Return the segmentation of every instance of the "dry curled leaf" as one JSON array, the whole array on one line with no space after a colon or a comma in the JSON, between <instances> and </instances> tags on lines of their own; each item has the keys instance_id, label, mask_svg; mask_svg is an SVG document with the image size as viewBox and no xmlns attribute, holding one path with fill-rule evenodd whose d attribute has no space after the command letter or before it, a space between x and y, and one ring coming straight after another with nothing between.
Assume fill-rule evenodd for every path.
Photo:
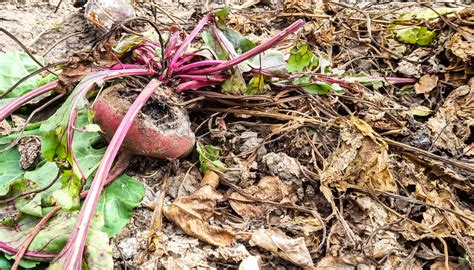
<instances>
[{"instance_id":1,"label":"dry curled leaf","mask_svg":"<svg viewBox=\"0 0 474 270\"><path fill-rule=\"evenodd\" d=\"M253 186L243 189L245 193L264 201L281 202L285 199L289 202L289 193L290 187L284 183L277 177L268 176L261 179L257 186ZM265 218L267 210L271 208L271 204L257 202L253 202L237 192L233 192L229 197L230 204L233 210L242 217L247 220L254 218Z\"/></svg>"},{"instance_id":2,"label":"dry curled leaf","mask_svg":"<svg viewBox=\"0 0 474 270\"><path fill-rule=\"evenodd\" d=\"M83 77L92 71L91 66L92 68L93 59L89 55L76 53L70 57L68 63L65 64L60 75L58 79L58 86L56 89L56 91L62 94L66 94L71 92L76 87L77 83L81 81Z\"/></svg>"},{"instance_id":3,"label":"dry curled leaf","mask_svg":"<svg viewBox=\"0 0 474 270\"><path fill-rule=\"evenodd\" d=\"M434 75L423 75L419 80L419 82L415 84L414 89L415 87L415 92L418 94L424 94L426 98L429 94L437 85L438 81L438 76Z\"/></svg>"},{"instance_id":4,"label":"dry curled leaf","mask_svg":"<svg viewBox=\"0 0 474 270\"><path fill-rule=\"evenodd\" d=\"M225 246L230 245L233 241L235 236L236 235L219 227L207 224L206 221L212 217L217 200L221 199L222 195L217 192L211 187L207 185L201 188L189 196L180 197L174 201L171 205L163 207L163 211L166 218L174 223L182 229L185 233L202 241L217 246Z\"/></svg>"},{"instance_id":5,"label":"dry curled leaf","mask_svg":"<svg viewBox=\"0 0 474 270\"><path fill-rule=\"evenodd\" d=\"M301 267L306 268L310 268L314 267L312 259L310 254L307 248L304 238L301 237L293 239L289 237L284 233L280 230L273 228L268 229L260 229L254 232L250 241L250 245L255 245L260 247L271 252L276 255Z\"/></svg>"},{"instance_id":6,"label":"dry curled leaf","mask_svg":"<svg viewBox=\"0 0 474 270\"><path fill-rule=\"evenodd\" d=\"M472 136L471 131L474 126L474 79L471 79L468 84L457 88L447 97L444 103L435 116L429 119L427 125L431 132L433 138L436 138L433 143L435 147L449 151L453 156L461 155L469 142L469 138Z\"/></svg>"},{"instance_id":7,"label":"dry curled leaf","mask_svg":"<svg viewBox=\"0 0 474 270\"><path fill-rule=\"evenodd\" d=\"M339 146L325 162L324 169L320 176L322 184L329 186L334 186L340 190L346 190L351 184L367 188L370 187L387 191L396 192L397 188L387 164L388 158L388 148L385 142L378 137L378 136L367 123L352 116L350 120L342 125Z\"/></svg>"}]
</instances>

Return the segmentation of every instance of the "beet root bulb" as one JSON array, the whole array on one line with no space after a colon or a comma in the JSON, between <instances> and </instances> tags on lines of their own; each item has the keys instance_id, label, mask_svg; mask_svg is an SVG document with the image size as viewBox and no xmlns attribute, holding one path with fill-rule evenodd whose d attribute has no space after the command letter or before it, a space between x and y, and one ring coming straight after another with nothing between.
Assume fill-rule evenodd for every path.
<instances>
[{"instance_id":1,"label":"beet root bulb","mask_svg":"<svg viewBox=\"0 0 474 270\"><path fill-rule=\"evenodd\" d=\"M146 156L163 159L170 158L181 158L187 156L193 149L195 142L195 136L190 127L191 125L187 114L183 109L171 104L177 102L169 91L162 91L155 93L142 110L135 120L128 132L122 145L122 150L132 154ZM111 139L134 99L138 95L139 91L128 88L121 84L116 84L104 90L99 96L93 105L93 109L95 113L94 120L100 127L105 137L109 140Z\"/></svg>"}]
</instances>

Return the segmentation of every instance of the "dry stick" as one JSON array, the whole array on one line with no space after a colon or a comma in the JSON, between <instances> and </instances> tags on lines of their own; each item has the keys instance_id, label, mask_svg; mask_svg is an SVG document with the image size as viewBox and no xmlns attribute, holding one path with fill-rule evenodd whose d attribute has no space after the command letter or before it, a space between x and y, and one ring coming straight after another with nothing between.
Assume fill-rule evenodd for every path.
<instances>
[{"instance_id":1,"label":"dry stick","mask_svg":"<svg viewBox=\"0 0 474 270\"><path fill-rule=\"evenodd\" d=\"M12 267L12 270L17 270L20 263L22 257L23 257L27 250L29 246L41 229L46 222L56 213L61 209L61 205L56 205L51 211L46 214L34 228L30 233L28 237L17 252L15 261Z\"/></svg>"},{"instance_id":2,"label":"dry stick","mask_svg":"<svg viewBox=\"0 0 474 270\"><path fill-rule=\"evenodd\" d=\"M81 32L76 32L68 35L60 39L52 45L43 53L43 57L44 57L54 48L59 44L69 38L80 34L85 33L85 31L79 31Z\"/></svg>"},{"instance_id":3,"label":"dry stick","mask_svg":"<svg viewBox=\"0 0 474 270\"><path fill-rule=\"evenodd\" d=\"M457 229L449 218L448 214L447 213L443 211L442 213L446 220L449 224L453 230L466 251L466 252L471 260L471 262L474 257L473 256L472 250L469 247L469 246L461 235L458 229Z\"/></svg>"},{"instance_id":4,"label":"dry stick","mask_svg":"<svg viewBox=\"0 0 474 270\"><path fill-rule=\"evenodd\" d=\"M181 28L182 27L181 24L175 19L179 19L181 22L186 23L184 20L178 17L171 14L166 10L157 4L153 2L147 3L154 7L158 9L160 11L167 17Z\"/></svg>"},{"instance_id":5,"label":"dry stick","mask_svg":"<svg viewBox=\"0 0 474 270\"><path fill-rule=\"evenodd\" d=\"M371 24L371 20L372 22L370 15L365 11L359 8L345 4L341 3L334 2L330 2L330 3L346 8L352 9L357 11L361 13L367 18L366 21L367 33L371 42L375 44L376 46L398 58L399 58L411 63L418 64L422 62L418 61L412 60L402 55L400 55L385 47L380 44L372 35Z\"/></svg>"},{"instance_id":6,"label":"dry stick","mask_svg":"<svg viewBox=\"0 0 474 270\"><path fill-rule=\"evenodd\" d=\"M151 221L151 225L149 229L148 242L148 246L150 247L153 242L155 236L157 231L162 229L163 225L163 207L167 189L171 166L168 166L167 172L165 174L163 178L163 182L161 187L161 191L160 195L156 198L154 211L153 212Z\"/></svg>"},{"instance_id":7,"label":"dry stick","mask_svg":"<svg viewBox=\"0 0 474 270\"><path fill-rule=\"evenodd\" d=\"M420 154L435 160L450 164L451 165L466 170L467 172L474 173L474 164L467 162L460 161L451 159L436 155L427 151L418 148L399 142L387 138L383 138L385 142L387 142L390 146L395 147L401 148L402 151L410 152Z\"/></svg>"},{"instance_id":8,"label":"dry stick","mask_svg":"<svg viewBox=\"0 0 474 270\"><path fill-rule=\"evenodd\" d=\"M449 258L448 247L446 242L443 238L439 236L432 230L423 224L410 219L400 214L385 204L374 194L375 190L372 185L370 187L369 194L384 208L388 211L394 214L399 217L404 219L425 231L429 232L443 244L443 249L445 257L445 265L446 269L450 269L449 266Z\"/></svg>"},{"instance_id":9,"label":"dry stick","mask_svg":"<svg viewBox=\"0 0 474 270\"><path fill-rule=\"evenodd\" d=\"M30 58L36 62L39 66L44 67L44 65L30 52L28 48L13 35L10 33L5 29L1 27L0 26L0 31L2 32L12 39L27 53ZM57 76L57 74L47 69L49 72Z\"/></svg>"},{"instance_id":10,"label":"dry stick","mask_svg":"<svg viewBox=\"0 0 474 270\"><path fill-rule=\"evenodd\" d=\"M465 219L469 221L474 222L474 218L467 216L462 213L457 212L451 209L442 207L431 203L427 202L420 201L414 198L409 197L405 197L397 194L384 191L377 189L373 189L373 192L397 199L404 200L408 202L420 205L424 205L430 207L443 211L449 212ZM369 194L371 194L371 190L366 189L353 185L349 185L349 189L350 188Z\"/></svg>"}]
</instances>

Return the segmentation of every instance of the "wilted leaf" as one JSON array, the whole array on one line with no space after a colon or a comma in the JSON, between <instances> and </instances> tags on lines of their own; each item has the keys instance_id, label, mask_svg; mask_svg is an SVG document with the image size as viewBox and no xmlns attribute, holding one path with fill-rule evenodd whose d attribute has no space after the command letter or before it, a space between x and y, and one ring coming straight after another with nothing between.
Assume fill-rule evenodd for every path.
<instances>
[{"instance_id":1,"label":"wilted leaf","mask_svg":"<svg viewBox=\"0 0 474 270\"><path fill-rule=\"evenodd\" d=\"M432 112L432 110L425 106L421 106L421 105L410 109L408 112L408 114L416 116L427 116L431 114Z\"/></svg>"},{"instance_id":2,"label":"wilted leaf","mask_svg":"<svg viewBox=\"0 0 474 270\"><path fill-rule=\"evenodd\" d=\"M19 163L20 155L16 147L9 150L0 153L0 197L5 196L8 194L12 186L17 182L21 181L24 172L20 167Z\"/></svg>"},{"instance_id":3,"label":"wilted leaf","mask_svg":"<svg viewBox=\"0 0 474 270\"><path fill-rule=\"evenodd\" d=\"M337 187L340 190L347 190L347 184L353 184L365 187L372 187L383 190L395 192L397 188L387 164L388 160L388 147L384 141L380 139L368 124L361 120L351 116L350 121L343 124L341 130L339 147L334 151L325 163L323 172L321 174L321 181L324 185Z\"/></svg>"},{"instance_id":4,"label":"wilted leaf","mask_svg":"<svg viewBox=\"0 0 474 270\"><path fill-rule=\"evenodd\" d=\"M269 50L264 52L248 60L248 65L255 69L259 70L263 70L267 72L270 72L277 75L284 75L287 73L285 60L284 55L281 51L275 50Z\"/></svg>"},{"instance_id":5,"label":"wilted leaf","mask_svg":"<svg viewBox=\"0 0 474 270\"><path fill-rule=\"evenodd\" d=\"M250 241L250 245L256 245L262 248L271 252L276 255L301 267L314 267L313 262L310 254L302 237L293 239L284 234L283 232L275 228L269 229L260 229L254 232Z\"/></svg>"},{"instance_id":6,"label":"wilted leaf","mask_svg":"<svg viewBox=\"0 0 474 270\"><path fill-rule=\"evenodd\" d=\"M44 225L41 230L31 243L28 250L30 252L37 252L43 254L51 254L53 255L59 253L65 244L73 227L77 217L77 212L71 212L59 211L54 218ZM0 224L0 241L4 243L8 243L8 245L15 248L19 248L37 223L39 222L40 218L30 216L26 215L22 215L19 219L15 227L11 228Z\"/></svg>"},{"instance_id":7,"label":"wilted leaf","mask_svg":"<svg viewBox=\"0 0 474 270\"><path fill-rule=\"evenodd\" d=\"M262 262L260 256L250 256L246 258L242 260L242 261L239 265L239 266L238 270L256 270L261 269L261 266Z\"/></svg>"},{"instance_id":8,"label":"wilted leaf","mask_svg":"<svg viewBox=\"0 0 474 270\"><path fill-rule=\"evenodd\" d=\"M233 73L230 78L225 81L222 85L222 92L225 93L236 95L240 95L247 92L247 86L241 72L240 73L239 67L235 68Z\"/></svg>"},{"instance_id":9,"label":"wilted leaf","mask_svg":"<svg viewBox=\"0 0 474 270\"><path fill-rule=\"evenodd\" d=\"M206 221L212 217L217 200L221 199L222 195L218 193L211 187L207 185L202 187L190 196L177 198L171 205L163 207L163 212L167 219L171 221L181 228L185 233L202 241L217 246L225 246L229 245L233 242L235 235L228 231L219 227L207 224Z\"/></svg>"},{"instance_id":10,"label":"wilted leaf","mask_svg":"<svg viewBox=\"0 0 474 270\"><path fill-rule=\"evenodd\" d=\"M335 269L342 270L352 270L355 268L354 265L348 264L344 262L341 258L332 256L327 256L325 257L324 257L318 262L316 266L316 270L337 270Z\"/></svg>"},{"instance_id":11,"label":"wilted leaf","mask_svg":"<svg viewBox=\"0 0 474 270\"><path fill-rule=\"evenodd\" d=\"M439 14L444 14L462 10L462 6L461 8L450 8L445 7L441 8L434 8L434 10L429 8L418 9L418 10L405 13L396 19L401 21L406 20L415 20L413 19L425 21L432 19L439 18Z\"/></svg>"},{"instance_id":12,"label":"wilted leaf","mask_svg":"<svg viewBox=\"0 0 474 270\"><path fill-rule=\"evenodd\" d=\"M266 176L261 179L257 186L252 186L244 189L245 193L262 200L276 202L281 202L284 200L289 203L291 199L289 190L292 189L281 181L278 177L272 176ZM229 201L232 209L246 220L257 219L263 219L266 215L266 211L272 207L271 205L263 203L253 202L245 202L249 200L247 198L237 192L233 192L229 197Z\"/></svg>"},{"instance_id":13,"label":"wilted leaf","mask_svg":"<svg viewBox=\"0 0 474 270\"><path fill-rule=\"evenodd\" d=\"M95 214L94 218L92 220L89 232L88 233L86 241L86 245L84 251L85 262L89 269L101 270L102 269L113 269L114 267L112 253L112 249L109 244L109 239L107 235L103 230L103 229L106 224L102 221L108 219L99 215Z\"/></svg>"},{"instance_id":14,"label":"wilted leaf","mask_svg":"<svg viewBox=\"0 0 474 270\"><path fill-rule=\"evenodd\" d=\"M253 76L254 77L250 80L246 94L249 95L255 95L264 93L264 85L265 80L263 74L257 74Z\"/></svg>"},{"instance_id":15,"label":"wilted leaf","mask_svg":"<svg viewBox=\"0 0 474 270\"><path fill-rule=\"evenodd\" d=\"M425 75L420 78L418 83L416 83L414 87L416 94L424 94L426 98L429 94L437 85L438 81L438 76L434 75Z\"/></svg>"},{"instance_id":16,"label":"wilted leaf","mask_svg":"<svg viewBox=\"0 0 474 270\"><path fill-rule=\"evenodd\" d=\"M411 27L403 26L396 26L394 31L398 40L402 42L412 44L416 44L422 46L426 46L431 44L436 36L436 32L430 31L424 26L409 26Z\"/></svg>"},{"instance_id":17,"label":"wilted leaf","mask_svg":"<svg viewBox=\"0 0 474 270\"><path fill-rule=\"evenodd\" d=\"M200 169L203 173L207 172L210 168L210 166L217 167L215 168L221 169L225 169L225 164L223 164L220 160L219 161L221 148L216 146L208 145L202 145L198 144L196 149L199 155L200 165Z\"/></svg>"}]
</instances>

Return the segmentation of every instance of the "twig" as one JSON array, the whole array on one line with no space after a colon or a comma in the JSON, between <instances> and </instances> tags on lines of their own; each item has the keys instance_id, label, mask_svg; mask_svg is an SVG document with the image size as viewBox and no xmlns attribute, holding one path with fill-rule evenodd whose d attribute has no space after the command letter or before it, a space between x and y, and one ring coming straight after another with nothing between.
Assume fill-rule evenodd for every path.
<instances>
[{"instance_id":1,"label":"twig","mask_svg":"<svg viewBox=\"0 0 474 270\"><path fill-rule=\"evenodd\" d=\"M60 39L52 45L43 53L43 57L44 57L54 48L59 44L69 38L80 34L85 33L85 31L82 31L78 32L72 33Z\"/></svg>"},{"instance_id":2,"label":"twig","mask_svg":"<svg viewBox=\"0 0 474 270\"><path fill-rule=\"evenodd\" d=\"M161 230L163 226L163 207L168 187L168 183L171 169L171 166L169 165L165 174L163 180L161 187L161 191L158 197L156 198L154 210L152 215L148 238L148 246L151 246L158 230Z\"/></svg>"},{"instance_id":3,"label":"twig","mask_svg":"<svg viewBox=\"0 0 474 270\"><path fill-rule=\"evenodd\" d=\"M0 26L0 31L2 32L15 41L28 55L32 60L36 62L39 66L44 67L44 66L30 51L27 47L12 34L5 29L1 27ZM47 69L49 72L57 76L57 74Z\"/></svg>"}]
</instances>

